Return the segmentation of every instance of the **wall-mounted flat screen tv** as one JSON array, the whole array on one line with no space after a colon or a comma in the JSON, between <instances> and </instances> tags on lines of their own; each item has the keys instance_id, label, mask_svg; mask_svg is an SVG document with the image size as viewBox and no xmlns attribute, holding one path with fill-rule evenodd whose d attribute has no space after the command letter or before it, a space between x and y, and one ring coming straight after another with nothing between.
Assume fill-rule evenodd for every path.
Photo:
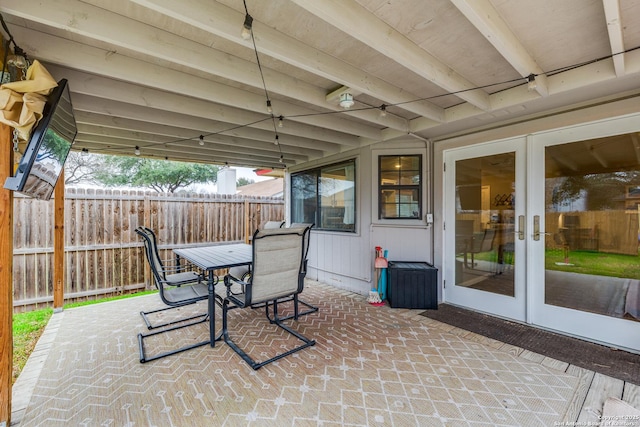
<instances>
[{"instance_id":1,"label":"wall-mounted flat screen tv","mask_svg":"<svg viewBox=\"0 0 640 427\"><path fill-rule=\"evenodd\" d=\"M43 111L43 115L33 130L25 150L14 175L5 181L4 188L22 193L28 196L43 200L49 200L62 170L67 157L77 133L77 129L67 80L63 78L49 96Z\"/></svg>"}]
</instances>

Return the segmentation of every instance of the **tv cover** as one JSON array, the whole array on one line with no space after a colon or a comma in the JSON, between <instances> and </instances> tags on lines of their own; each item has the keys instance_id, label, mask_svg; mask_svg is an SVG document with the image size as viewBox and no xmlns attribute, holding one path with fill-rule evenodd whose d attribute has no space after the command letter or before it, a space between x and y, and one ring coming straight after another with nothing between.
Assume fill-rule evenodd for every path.
<instances>
[{"instance_id":1,"label":"tv cover","mask_svg":"<svg viewBox=\"0 0 640 427\"><path fill-rule=\"evenodd\" d=\"M18 192L37 199L46 200L50 199L76 135L77 130L67 79L62 79L49 96L43 111L43 116L37 124L32 133L14 176L9 178L5 182L4 188Z\"/></svg>"}]
</instances>

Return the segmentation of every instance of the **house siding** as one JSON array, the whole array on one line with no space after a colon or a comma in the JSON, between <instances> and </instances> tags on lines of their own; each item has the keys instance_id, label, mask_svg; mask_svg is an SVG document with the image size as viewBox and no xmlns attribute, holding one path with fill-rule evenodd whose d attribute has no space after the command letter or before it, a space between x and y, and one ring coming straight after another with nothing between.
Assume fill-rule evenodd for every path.
<instances>
[{"instance_id":1,"label":"house siding","mask_svg":"<svg viewBox=\"0 0 640 427\"><path fill-rule=\"evenodd\" d=\"M366 295L375 283L374 257L375 245L389 251L389 260L415 261L424 261L431 262L433 258L432 245L432 230L421 219L417 225L396 225L392 223L378 224L374 217L374 194L377 190L374 152L379 151L409 150L426 153L425 142L409 138L407 140L376 144L325 159L321 162L312 162L292 168L288 173L293 173L322 165L335 163L348 159L356 158L356 202L357 216L356 233L349 233L313 230L310 244L308 277L334 286L339 288ZM429 208L426 189L430 184L430 163L425 155L423 163L424 190L423 195L423 209L426 213ZM290 206L290 193L285 196L287 206ZM290 174L286 179L290 183Z\"/></svg>"},{"instance_id":2,"label":"house siding","mask_svg":"<svg viewBox=\"0 0 640 427\"><path fill-rule=\"evenodd\" d=\"M375 214L376 171L374 165L374 153L378 151L428 149L430 143L409 137L403 140L376 144L296 166L290 169L291 173L352 158L357 161L357 233L345 233L322 231L313 231L309 257L309 277L341 288L365 295L371 288L375 280L374 259L374 246L380 246L389 251L389 260L410 261L422 261L433 263L438 269L438 302L443 301L443 263L444 219L443 203L444 197L443 152L449 149L572 126L578 126L604 119L636 113L640 110L637 97L623 98L619 100L611 100L562 113L548 114L543 117L452 138L439 137L434 139L432 159L427 156L423 169L426 194L423 205L425 213L433 213L434 223L415 226L380 224L373 218ZM290 193L285 198L290 203ZM433 207L429 200L433 197Z\"/></svg>"}]
</instances>

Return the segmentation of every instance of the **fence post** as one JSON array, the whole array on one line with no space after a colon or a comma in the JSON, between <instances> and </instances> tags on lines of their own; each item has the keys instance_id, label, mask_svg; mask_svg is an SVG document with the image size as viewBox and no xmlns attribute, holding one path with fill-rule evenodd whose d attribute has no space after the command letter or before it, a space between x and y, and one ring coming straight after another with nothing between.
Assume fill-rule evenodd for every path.
<instances>
[{"instance_id":1,"label":"fence post","mask_svg":"<svg viewBox=\"0 0 640 427\"><path fill-rule=\"evenodd\" d=\"M64 213L65 193L64 168L54 188L54 255L53 272L54 312L62 311L64 299L65 256L64 251Z\"/></svg>"},{"instance_id":2,"label":"fence post","mask_svg":"<svg viewBox=\"0 0 640 427\"><path fill-rule=\"evenodd\" d=\"M249 203L248 199L245 199L244 204L244 225L245 243L249 244L250 222L250 218Z\"/></svg>"}]
</instances>

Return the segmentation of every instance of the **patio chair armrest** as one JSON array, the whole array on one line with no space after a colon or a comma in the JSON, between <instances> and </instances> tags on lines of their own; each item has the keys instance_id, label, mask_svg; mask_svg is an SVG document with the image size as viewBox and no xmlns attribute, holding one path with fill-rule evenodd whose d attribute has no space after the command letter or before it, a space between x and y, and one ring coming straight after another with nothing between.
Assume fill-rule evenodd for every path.
<instances>
[{"instance_id":1,"label":"patio chair armrest","mask_svg":"<svg viewBox=\"0 0 640 427\"><path fill-rule=\"evenodd\" d=\"M204 275L198 272L194 271L182 271L173 273L165 271L165 280L161 281L163 285L168 286L178 287L186 285L192 285L201 283L205 281Z\"/></svg>"},{"instance_id":2,"label":"patio chair armrest","mask_svg":"<svg viewBox=\"0 0 640 427\"><path fill-rule=\"evenodd\" d=\"M249 283L235 277L230 274L226 274L224 278L224 284L226 288L226 292L227 296L232 295L239 295L244 293L245 288ZM240 285L241 292L235 292L231 290L231 286L236 285Z\"/></svg>"}]
</instances>

